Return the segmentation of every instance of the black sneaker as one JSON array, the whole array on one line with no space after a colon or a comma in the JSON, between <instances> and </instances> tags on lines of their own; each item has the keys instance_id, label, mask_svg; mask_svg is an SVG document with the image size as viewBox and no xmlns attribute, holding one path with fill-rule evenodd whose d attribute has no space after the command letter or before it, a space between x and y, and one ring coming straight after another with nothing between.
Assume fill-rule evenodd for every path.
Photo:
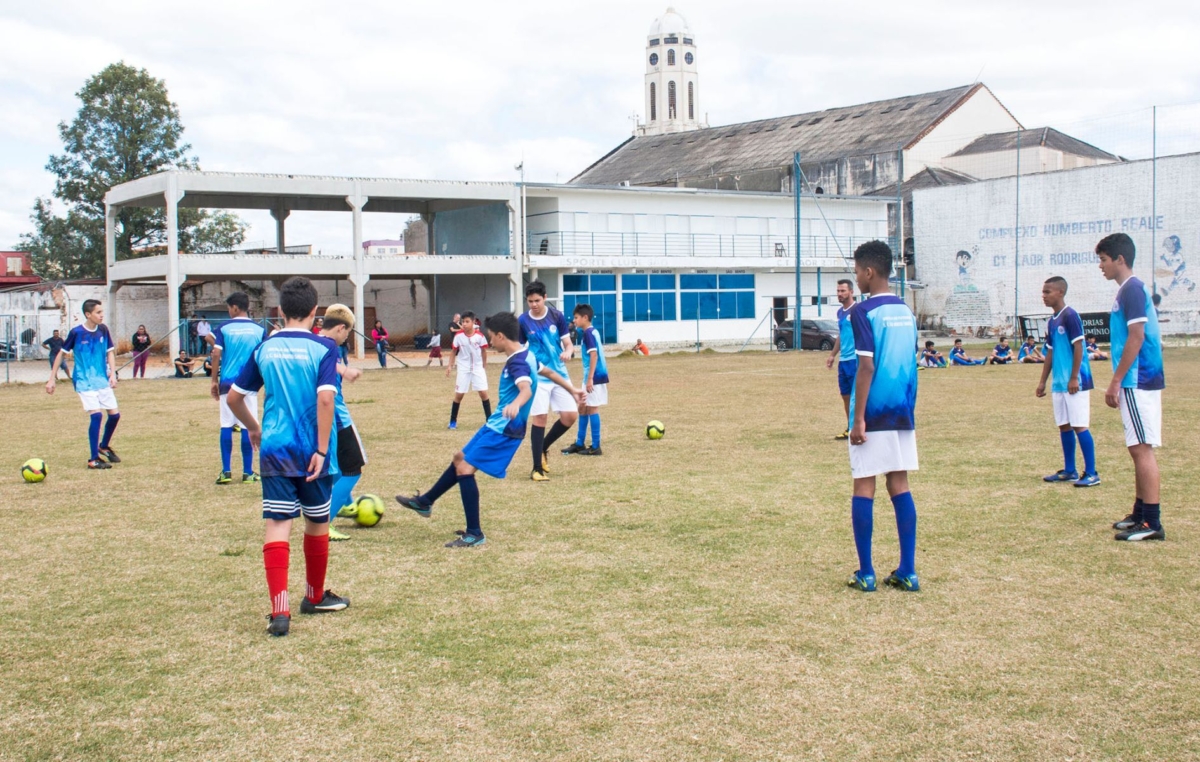
<instances>
[{"instance_id":1,"label":"black sneaker","mask_svg":"<svg viewBox=\"0 0 1200 762\"><path fill-rule=\"evenodd\" d=\"M301 600L300 613L307 615L334 612L343 610L349 607L350 603L349 599L344 597L339 596L327 589L324 593L322 600L318 603L314 604L306 596Z\"/></svg>"},{"instance_id":2,"label":"black sneaker","mask_svg":"<svg viewBox=\"0 0 1200 762\"><path fill-rule=\"evenodd\" d=\"M599 447L588 447L582 454L590 456L602 456L602 449Z\"/></svg>"},{"instance_id":3,"label":"black sneaker","mask_svg":"<svg viewBox=\"0 0 1200 762\"><path fill-rule=\"evenodd\" d=\"M1160 541L1165 540L1165 533L1162 528L1156 529L1151 528L1149 524L1142 522L1141 524L1115 535L1114 540L1119 541L1132 542L1150 540L1156 540Z\"/></svg>"},{"instance_id":4,"label":"black sneaker","mask_svg":"<svg viewBox=\"0 0 1200 762\"><path fill-rule=\"evenodd\" d=\"M1141 524L1141 518L1131 513L1124 518L1112 524L1113 529L1124 531L1125 530L1131 529Z\"/></svg>"},{"instance_id":5,"label":"black sneaker","mask_svg":"<svg viewBox=\"0 0 1200 762\"><path fill-rule=\"evenodd\" d=\"M267 630L268 634L274 637L282 637L288 635L290 624L290 616L283 614L275 616L268 614L269 625Z\"/></svg>"},{"instance_id":6,"label":"black sneaker","mask_svg":"<svg viewBox=\"0 0 1200 762\"><path fill-rule=\"evenodd\" d=\"M487 541L483 535L477 536L465 533L456 539L445 544L444 547L451 548L464 548L477 547L482 545Z\"/></svg>"},{"instance_id":7,"label":"black sneaker","mask_svg":"<svg viewBox=\"0 0 1200 762\"><path fill-rule=\"evenodd\" d=\"M426 518L431 517L432 505L425 503L419 493L412 496L398 495L395 496L396 501L403 506L412 510L421 516Z\"/></svg>"},{"instance_id":8,"label":"black sneaker","mask_svg":"<svg viewBox=\"0 0 1200 762\"><path fill-rule=\"evenodd\" d=\"M110 464L98 458L95 460L89 460L87 463L87 468L93 470L104 470L113 468Z\"/></svg>"},{"instance_id":9,"label":"black sneaker","mask_svg":"<svg viewBox=\"0 0 1200 762\"><path fill-rule=\"evenodd\" d=\"M573 443L566 448L561 450L561 455L585 454L588 448L577 443Z\"/></svg>"},{"instance_id":10,"label":"black sneaker","mask_svg":"<svg viewBox=\"0 0 1200 762\"><path fill-rule=\"evenodd\" d=\"M105 458L110 463L120 463L121 459L111 447L100 447L98 450L99 454Z\"/></svg>"}]
</instances>

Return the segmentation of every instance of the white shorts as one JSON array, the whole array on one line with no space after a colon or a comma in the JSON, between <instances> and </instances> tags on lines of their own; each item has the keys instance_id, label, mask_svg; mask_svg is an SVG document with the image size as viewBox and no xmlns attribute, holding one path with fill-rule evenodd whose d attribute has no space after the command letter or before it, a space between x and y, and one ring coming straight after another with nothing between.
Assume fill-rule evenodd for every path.
<instances>
[{"instance_id":1,"label":"white shorts","mask_svg":"<svg viewBox=\"0 0 1200 762\"><path fill-rule=\"evenodd\" d=\"M867 441L859 445L849 444L849 452L852 475L854 479L871 477L898 471L918 471L918 458L915 431L910 430L867 431Z\"/></svg>"},{"instance_id":2,"label":"white shorts","mask_svg":"<svg viewBox=\"0 0 1200 762\"><path fill-rule=\"evenodd\" d=\"M485 370L482 366L474 369L468 369L460 365L457 374L455 389L455 394L464 394L472 390L479 392L488 390L488 383Z\"/></svg>"},{"instance_id":3,"label":"white shorts","mask_svg":"<svg viewBox=\"0 0 1200 762\"><path fill-rule=\"evenodd\" d=\"M221 428L230 428L236 425L242 425L228 407L227 394L223 394L219 396L220 419L220 424ZM259 420L258 415L257 392L244 395L245 403L255 421Z\"/></svg>"},{"instance_id":4,"label":"white shorts","mask_svg":"<svg viewBox=\"0 0 1200 762\"><path fill-rule=\"evenodd\" d=\"M556 412L574 412L578 411L578 405L574 397L563 388L545 377L539 377L537 386L531 408L530 415L545 415L552 409Z\"/></svg>"},{"instance_id":5,"label":"white shorts","mask_svg":"<svg viewBox=\"0 0 1200 762\"><path fill-rule=\"evenodd\" d=\"M1052 400L1055 422L1057 426L1069 425L1074 428L1088 428L1090 424L1090 391L1081 390L1075 394L1071 394L1063 392L1052 392Z\"/></svg>"},{"instance_id":6,"label":"white shorts","mask_svg":"<svg viewBox=\"0 0 1200 762\"><path fill-rule=\"evenodd\" d=\"M1120 410L1124 426L1126 445L1131 446L1142 444L1147 444L1153 447L1161 447L1162 413L1161 390L1146 390L1122 388L1118 396Z\"/></svg>"},{"instance_id":7,"label":"white shorts","mask_svg":"<svg viewBox=\"0 0 1200 762\"><path fill-rule=\"evenodd\" d=\"M91 391L77 392L86 412L93 412L103 410L117 410L118 407L114 392L111 387L106 387L102 389Z\"/></svg>"},{"instance_id":8,"label":"white shorts","mask_svg":"<svg viewBox=\"0 0 1200 762\"><path fill-rule=\"evenodd\" d=\"M586 405L592 407L597 407L606 405L608 401L608 395L607 384L593 384L593 391L586 393Z\"/></svg>"}]
</instances>

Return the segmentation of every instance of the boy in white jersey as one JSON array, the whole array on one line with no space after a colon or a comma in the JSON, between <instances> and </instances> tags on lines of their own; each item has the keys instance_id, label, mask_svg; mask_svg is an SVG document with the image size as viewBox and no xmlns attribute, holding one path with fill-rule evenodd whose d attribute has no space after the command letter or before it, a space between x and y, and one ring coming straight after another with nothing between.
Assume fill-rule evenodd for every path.
<instances>
[{"instance_id":1,"label":"boy in white jersey","mask_svg":"<svg viewBox=\"0 0 1200 762\"><path fill-rule=\"evenodd\" d=\"M265 329L248 318L249 298L244 292L233 292L226 300L230 321L212 330L213 351L211 357L212 373L211 396L219 402L220 426L220 446L222 469L216 482L219 486L232 482L231 470L232 444L234 428L240 428L227 403L227 393L254 351L265 337ZM253 470L253 450L248 431L241 428L242 483L259 482L259 477ZM256 418L258 414L257 394L247 396L247 408Z\"/></svg>"},{"instance_id":2,"label":"boy in white jersey","mask_svg":"<svg viewBox=\"0 0 1200 762\"><path fill-rule=\"evenodd\" d=\"M569 325L563 313L547 303L545 286L539 280L527 284L525 291L528 310L520 316L520 342L528 346L540 365L548 367L569 382L570 378L566 364L573 354ZM532 481L548 481L548 452L553 443L573 426L578 417L577 402L565 389L555 385L545 384L537 388L532 407L530 421L533 462ZM551 408L558 413L558 419L548 434L545 428Z\"/></svg>"},{"instance_id":3,"label":"boy in white jersey","mask_svg":"<svg viewBox=\"0 0 1200 762\"><path fill-rule=\"evenodd\" d=\"M447 368L447 378L457 366L455 392L448 429L457 429L457 419L461 402L466 393L474 389L480 396L485 414L485 420L491 416L491 405L489 397L486 370L488 341L477 329L476 315L469 311L461 314L461 331L453 335L450 363Z\"/></svg>"},{"instance_id":4,"label":"boy in white jersey","mask_svg":"<svg viewBox=\"0 0 1200 762\"><path fill-rule=\"evenodd\" d=\"M110 445L113 434L120 419L120 415L113 389L117 383L115 368L115 346L104 320L104 308L98 300L88 299L83 304L84 323L71 329L51 368L50 378L45 387L48 394L54 394L58 369L68 354L73 355L74 365L72 376L74 387L90 417L89 434L90 456L86 468L102 471L121 461ZM100 431L103 410L107 410L108 415L102 440Z\"/></svg>"}]
</instances>

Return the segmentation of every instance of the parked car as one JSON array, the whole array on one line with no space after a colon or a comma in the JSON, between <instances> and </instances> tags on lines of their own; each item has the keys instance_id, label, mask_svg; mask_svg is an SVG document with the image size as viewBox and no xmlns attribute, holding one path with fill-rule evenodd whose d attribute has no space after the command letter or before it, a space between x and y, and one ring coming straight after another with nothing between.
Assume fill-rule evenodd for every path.
<instances>
[{"instance_id":1,"label":"parked car","mask_svg":"<svg viewBox=\"0 0 1200 762\"><path fill-rule=\"evenodd\" d=\"M824 320L802 319L801 324L801 349L831 351L839 335L837 323L832 320ZM773 333L773 343L779 351L786 351L793 348L794 320L787 320L777 325Z\"/></svg>"}]
</instances>

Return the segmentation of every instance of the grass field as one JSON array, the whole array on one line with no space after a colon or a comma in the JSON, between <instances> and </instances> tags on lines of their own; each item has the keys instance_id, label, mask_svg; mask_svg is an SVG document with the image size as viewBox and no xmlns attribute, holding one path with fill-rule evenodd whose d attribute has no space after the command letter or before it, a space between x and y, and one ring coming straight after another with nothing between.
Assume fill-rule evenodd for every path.
<instances>
[{"instance_id":1,"label":"grass field","mask_svg":"<svg viewBox=\"0 0 1200 762\"><path fill-rule=\"evenodd\" d=\"M923 592L857 594L843 585L856 563L849 519L850 480L834 375L816 353L662 356L612 359L612 405L604 410L604 457L553 458L551 483L531 484L526 447L503 483L480 476L486 547L453 552L441 546L463 522L457 490L445 496L427 521L394 506L393 493L428 487L483 417L476 399L465 401L457 433L445 429L452 383L436 370L370 371L346 393L371 457L360 486L390 503L384 522L332 547L330 585L354 601L347 613L294 620L288 639L267 638L259 495L254 486L217 486L217 412L203 381L124 381L117 390L124 416L114 444L126 461L107 472L86 472L86 418L68 385L50 398L36 385L0 388L6 432L0 439L0 509L9 529L0 540L0 759L674 760L885 759L1194 759L1200 757L1200 516L1191 486L1200 463L1200 351L1168 350L1163 467L1165 544L1115 544L1109 527L1132 503L1132 472L1117 413L1091 398L1102 486L1087 491L1040 483L1061 464L1048 401L1033 398L1037 368L962 368L921 373L918 416L921 468L911 479L920 517L917 561ZM895 566L897 546L890 504L876 503L876 567L884 574ZM18 466L32 455L47 458L52 476L40 486L21 483ZM297 530L292 557L292 600L304 586ZM647 442L642 428L653 417L668 425L664 440Z\"/></svg>"}]
</instances>

